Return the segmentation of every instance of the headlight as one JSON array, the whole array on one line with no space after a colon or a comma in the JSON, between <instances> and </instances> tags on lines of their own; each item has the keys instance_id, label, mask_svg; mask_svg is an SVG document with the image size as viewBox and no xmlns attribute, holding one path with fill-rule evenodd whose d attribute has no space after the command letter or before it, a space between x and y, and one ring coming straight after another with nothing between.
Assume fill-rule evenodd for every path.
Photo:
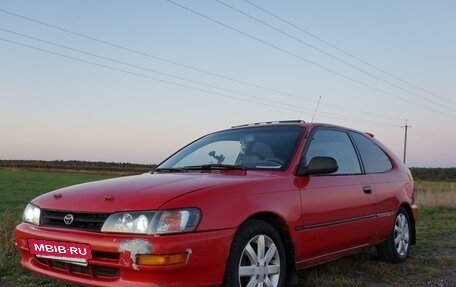
<instances>
[{"instance_id":1,"label":"headlight","mask_svg":"<svg viewBox=\"0 0 456 287\"><path fill-rule=\"evenodd\" d=\"M40 208L34 205L30 204L28 204L24 210L23 214L22 219L24 222L33 223L31 224L39 225L40 219L40 212L41 214Z\"/></svg>"},{"instance_id":2,"label":"headlight","mask_svg":"<svg viewBox=\"0 0 456 287\"><path fill-rule=\"evenodd\" d=\"M186 232L190 232L195 230L200 220L200 211L195 208L191 208L191 209L143 212L121 212L110 215L104 224L101 230L103 232L125 233L144 234L164 234Z\"/></svg>"}]
</instances>

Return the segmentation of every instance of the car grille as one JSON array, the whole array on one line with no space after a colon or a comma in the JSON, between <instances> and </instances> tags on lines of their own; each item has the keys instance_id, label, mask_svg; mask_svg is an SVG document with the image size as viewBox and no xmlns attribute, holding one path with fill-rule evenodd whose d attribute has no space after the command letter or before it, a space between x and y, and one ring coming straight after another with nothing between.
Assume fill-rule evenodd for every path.
<instances>
[{"instance_id":1,"label":"car grille","mask_svg":"<svg viewBox=\"0 0 456 287\"><path fill-rule=\"evenodd\" d=\"M49 259L36 257L37 261L48 268L58 272L58 271L63 272L70 274L82 276L86 276L90 278L104 278L115 279L120 277L120 269L118 263L119 257L119 253L98 252L94 251L91 259L88 266L81 266L53 259Z\"/></svg>"},{"instance_id":2,"label":"car grille","mask_svg":"<svg viewBox=\"0 0 456 287\"><path fill-rule=\"evenodd\" d=\"M54 227L72 229L91 231L100 231L106 219L108 218L109 214L78 213L69 212L55 211L42 210L41 212L40 225L47 227ZM70 214L72 215L73 219L69 224L69 220L65 224L64 217Z\"/></svg>"}]
</instances>

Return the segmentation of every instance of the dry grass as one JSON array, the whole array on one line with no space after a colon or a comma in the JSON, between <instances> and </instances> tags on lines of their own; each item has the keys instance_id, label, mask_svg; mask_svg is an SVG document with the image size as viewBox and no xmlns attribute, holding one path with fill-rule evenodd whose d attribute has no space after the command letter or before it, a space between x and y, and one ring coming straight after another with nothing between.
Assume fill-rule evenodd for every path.
<instances>
[{"instance_id":1,"label":"dry grass","mask_svg":"<svg viewBox=\"0 0 456 287\"><path fill-rule=\"evenodd\" d=\"M439 182L417 181L415 184L416 195L416 199L417 203L420 207L435 207L450 208L452 209L456 208L456 182Z\"/></svg>"}]
</instances>

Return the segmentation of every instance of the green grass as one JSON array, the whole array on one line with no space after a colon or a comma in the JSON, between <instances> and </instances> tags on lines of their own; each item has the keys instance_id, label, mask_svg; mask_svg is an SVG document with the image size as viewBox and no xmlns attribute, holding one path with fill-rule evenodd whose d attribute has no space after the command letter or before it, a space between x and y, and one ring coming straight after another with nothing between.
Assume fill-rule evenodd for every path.
<instances>
[{"instance_id":1,"label":"green grass","mask_svg":"<svg viewBox=\"0 0 456 287\"><path fill-rule=\"evenodd\" d=\"M71 173L63 173L20 170L14 170L0 169L0 212L6 211L10 211L14 212L18 211L22 212L22 210L29 201L38 195L63 187L75 184L103 179L111 176L93 174Z\"/></svg>"},{"instance_id":2,"label":"green grass","mask_svg":"<svg viewBox=\"0 0 456 287\"><path fill-rule=\"evenodd\" d=\"M440 279L444 275L442 270L456 269L456 209L433 206L438 201L424 202L424 206L420 210L420 217L417 225L418 243L413 248L410 256L404 264L391 264L378 260L375 249L370 249L356 255L345 257L333 262L304 270L299 272L299 286L306 287L320 286L337 287L360 287L375 283L384 283L394 286L439 286L435 284L428 285L424 282ZM13 245L13 229L19 223L22 210L31 199L46 192L69 185L112 177L114 175L103 175L76 173L68 173L16 170L0 170L0 286L39 286L54 287L73 286L35 275L23 269L19 263L19 256ZM454 183L443 183L417 182L417 192L425 192L439 195L447 192L449 187L454 189Z\"/></svg>"},{"instance_id":3,"label":"green grass","mask_svg":"<svg viewBox=\"0 0 456 287\"><path fill-rule=\"evenodd\" d=\"M35 197L52 190L70 185L112 177L112 175L102 175L75 173L63 173L21 170L0 169L0 271L0 287L3 282L9 286L49 286L70 286L48 279L36 275L32 275L21 267L19 263L19 255L13 244L14 240L13 233L14 228L20 221L22 211L28 202Z\"/></svg>"}]
</instances>

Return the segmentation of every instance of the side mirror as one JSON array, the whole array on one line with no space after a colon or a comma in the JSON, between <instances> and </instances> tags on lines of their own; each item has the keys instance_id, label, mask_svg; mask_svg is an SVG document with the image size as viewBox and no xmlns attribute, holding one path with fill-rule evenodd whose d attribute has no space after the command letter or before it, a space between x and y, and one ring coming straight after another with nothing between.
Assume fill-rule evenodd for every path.
<instances>
[{"instance_id":1,"label":"side mirror","mask_svg":"<svg viewBox=\"0 0 456 287\"><path fill-rule=\"evenodd\" d=\"M338 169L338 165L336 159L335 159L331 157L315 157L313 158L312 158L307 166L300 167L298 171L298 175L303 176L315 174L329 174L337 171Z\"/></svg>"}]
</instances>

